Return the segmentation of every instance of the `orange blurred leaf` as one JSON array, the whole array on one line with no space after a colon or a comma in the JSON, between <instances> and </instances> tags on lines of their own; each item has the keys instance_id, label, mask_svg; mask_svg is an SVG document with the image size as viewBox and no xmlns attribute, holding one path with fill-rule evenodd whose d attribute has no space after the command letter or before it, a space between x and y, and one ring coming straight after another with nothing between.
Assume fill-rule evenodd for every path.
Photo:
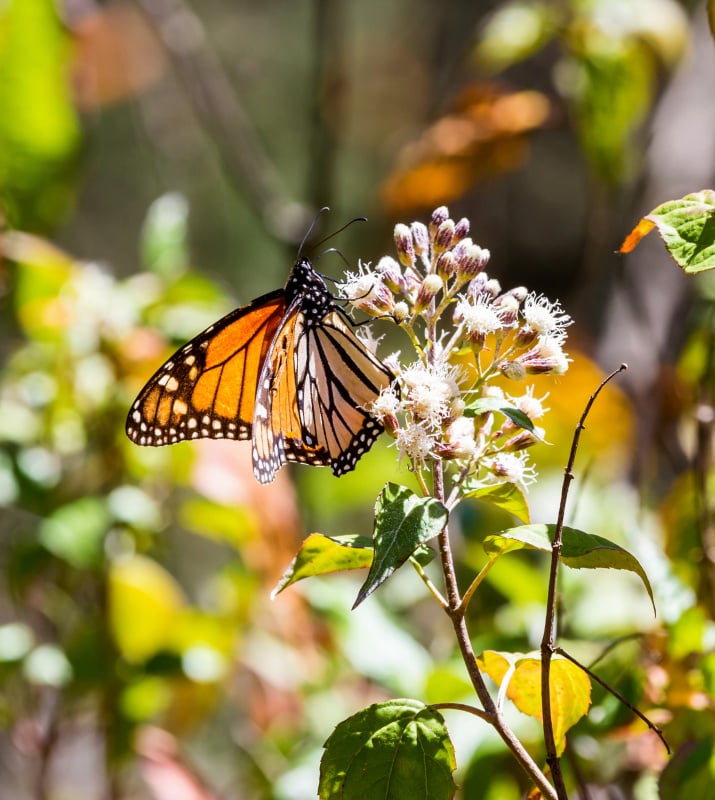
<instances>
[{"instance_id":1,"label":"orange blurred leaf","mask_svg":"<svg viewBox=\"0 0 715 800\"><path fill-rule=\"evenodd\" d=\"M425 130L418 140L407 145L398 157L398 164L386 180L381 191L383 204L389 213L396 215L431 208L455 199L486 178L514 170L522 164L527 155L526 133L545 125L550 113L549 100L541 93L533 91L507 92L488 84L474 84L463 92L452 110Z\"/></svg>"},{"instance_id":2,"label":"orange blurred leaf","mask_svg":"<svg viewBox=\"0 0 715 800\"><path fill-rule=\"evenodd\" d=\"M98 7L91 13L83 15L72 27L75 44L73 56L72 81L77 105L84 110L91 110L119 102L136 95L147 89L159 80L165 70L165 56L159 40L144 16L133 4L117 2L111 5Z\"/></svg>"}]
</instances>

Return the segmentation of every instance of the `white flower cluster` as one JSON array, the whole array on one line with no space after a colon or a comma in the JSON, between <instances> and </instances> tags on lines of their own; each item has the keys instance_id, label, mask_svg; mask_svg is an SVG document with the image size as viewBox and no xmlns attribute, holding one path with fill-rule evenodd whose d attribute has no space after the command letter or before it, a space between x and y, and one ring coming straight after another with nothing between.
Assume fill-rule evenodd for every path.
<instances>
[{"instance_id":1,"label":"white flower cluster","mask_svg":"<svg viewBox=\"0 0 715 800\"><path fill-rule=\"evenodd\" d=\"M543 400L534 397L532 385L520 396L509 396L489 382L498 377L521 381L528 375L565 373L570 361L563 349L571 319L558 304L519 286L504 293L498 281L489 277L484 270L489 261L490 252L471 241L468 220L452 221L445 206L435 210L429 223L398 224L393 232L398 257L383 256L373 269L361 263L358 273L349 273L339 290L354 307L376 317L390 316L408 332L419 355L419 360L403 368L395 356L385 361L396 374L397 384L385 389L369 410L395 439L400 456L408 459L415 470L421 470L432 460L442 460L457 465L455 480L473 483L510 482L524 487L535 478L524 450L541 439L543 431L534 424L544 413ZM505 414L499 410L500 403L518 413ZM491 398L491 404L478 403L483 398Z\"/></svg>"}]
</instances>

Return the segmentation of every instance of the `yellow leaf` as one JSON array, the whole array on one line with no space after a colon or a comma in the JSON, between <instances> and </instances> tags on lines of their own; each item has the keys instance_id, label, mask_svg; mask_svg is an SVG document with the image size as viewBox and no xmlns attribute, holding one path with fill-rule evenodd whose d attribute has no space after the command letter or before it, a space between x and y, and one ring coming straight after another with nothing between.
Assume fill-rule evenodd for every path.
<instances>
[{"instance_id":1,"label":"yellow leaf","mask_svg":"<svg viewBox=\"0 0 715 800\"><path fill-rule=\"evenodd\" d=\"M551 716L558 755L564 751L566 732L587 713L591 700L591 684L588 675L573 663L561 656L556 655L551 659L550 677L551 699ZM520 711L543 722L541 699L541 660L538 656L485 651L478 660L479 665L500 687L507 674L511 662L514 666L506 690L506 695Z\"/></svg>"},{"instance_id":2,"label":"yellow leaf","mask_svg":"<svg viewBox=\"0 0 715 800\"><path fill-rule=\"evenodd\" d=\"M175 626L184 605L184 599L180 589L170 574L154 561L144 556L134 556L117 562L111 567L109 575L109 605L110 627L118 647L125 659L131 662L141 662L170 645L174 636Z\"/></svg>"}]
</instances>

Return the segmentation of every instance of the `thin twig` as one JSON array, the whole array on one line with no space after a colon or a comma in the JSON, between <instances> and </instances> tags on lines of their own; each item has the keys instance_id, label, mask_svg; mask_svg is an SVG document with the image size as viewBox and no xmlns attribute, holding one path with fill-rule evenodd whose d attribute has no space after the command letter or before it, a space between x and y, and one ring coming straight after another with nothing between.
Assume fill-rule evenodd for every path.
<instances>
[{"instance_id":1,"label":"thin twig","mask_svg":"<svg viewBox=\"0 0 715 800\"><path fill-rule=\"evenodd\" d=\"M659 738L665 747L668 754L671 754L671 749L661 729L656 725L645 715L641 712L622 695L608 684L590 669L568 653L562 647L555 647L553 652L563 656L577 666L618 700L645 723Z\"/></svg>"},{"instance_id":2,"label":"thin twig","mask_svg":"<svg viewBox=\"0 0 715 800\"><path fill-rule=\"evenodd\" d=\"M221 62L208 44L208 37L200 19L184 0L135 0L157 32L169 55L176 74L180 80L197 121L214 145L229 177L240 190L247 193L266 228L281 241L297 241L311 213L291 198L260 140L248 114L241 104Z\"/></svg>"},{"instance_id":3,"label":"thin twig","mask_svg":"<svg viewBox=\"0 0 715 800\"><path fill-rule=\"evenodd\" d=\"M565 469L560 502L552 550L544 631L541 644L541 677L542 711L546 752L546 761L549 766L559 800L568 800L556 746L551 711L550 675L551 657L555 648L556 622L557 584L563 531L569 488L574 477L573 470L581 432L585 427L585 421L595 401L607 383L623 370L627 369L627 365L623 364L606 377L589 399L574 432L569 458Z\"/></svg>"},{"instance_id":4,"label":"thin twig","mask_svg":"<svg viewBox=\"0 0 715 800\"><path fill-rule=\"evenodd\" d=\"M416 559L411 556L410 562L419 576L425 584L427 588L441 606L446 609L447 607L447 602Z\"/></svg>"},{"instance_id":5,"label":"thin twig","mask_svg":"<svg viewBox=\"0 0 715 800\"><path fill-rule=\"evenodd\" d=\"M453 702L431 703L430 708L438 710L445 709L450 709L464 711L478 717L491 724L492 722L491 717L482 710L467 704Z\"/></svg>"}]
</instances>

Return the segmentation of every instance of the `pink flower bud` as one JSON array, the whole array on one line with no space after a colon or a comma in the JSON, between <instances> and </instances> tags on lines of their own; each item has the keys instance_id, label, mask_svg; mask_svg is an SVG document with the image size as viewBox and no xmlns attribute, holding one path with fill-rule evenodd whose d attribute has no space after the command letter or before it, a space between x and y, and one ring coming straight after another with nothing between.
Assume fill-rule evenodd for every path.
<instances>
[{"instance_id":1,"label":"pink flower bud","mask_svg":"<svg viewBox=\"0 0 715 800\"><path fill-rule=\"evenodd\" d=\"M415 261L415 254L411 231L408 226L400 223L394 227L394 239L400 263L404 266L413 266Z\"/></svg>"},{"instance_id":2,"label":"pink flower bud","mask_svg":"<svg viewBox=\"0 0 715 800\"><path fill-rule=\"evenodd\" d=\"M436 270L437 275L446 280L456 273L456 261L452 252L448 251L440 254L437 261Z\"/></svg>"},{"instance_id":3,"label":"pink flower bud","mask_svg":"<svg viewBox=\"0 0 715 800\"><path fill-rule=\"evenodd\" d=\"M429 225L429 232L431 237L434 237L441 224L449 218L449 212L446 206L441 206L433 211Z\"/></svg>"},{"instance_id":4,"label":"pink flower bud","mask_svg":"<svg viewBox=\"0 0 715 800\"><path fill-rule=\"evenodd\" d=\"M429 255L429 233L427 227L422 223L417 221L412 223L410 227L414 246L415 253L420 257Z\"/></svg>"},{"instance_id":5,"label":"pink flower bud","mask_svg":"<svg viewBox=\"0 0 715 800\"><path fill-rule=\"evenodd\" d=\"M441 253L451 248L454 237L455 225L451 219L446 219L439 227L436 232L434 237L433 250L434 253Z\"/></svg>"}]
</instances>

